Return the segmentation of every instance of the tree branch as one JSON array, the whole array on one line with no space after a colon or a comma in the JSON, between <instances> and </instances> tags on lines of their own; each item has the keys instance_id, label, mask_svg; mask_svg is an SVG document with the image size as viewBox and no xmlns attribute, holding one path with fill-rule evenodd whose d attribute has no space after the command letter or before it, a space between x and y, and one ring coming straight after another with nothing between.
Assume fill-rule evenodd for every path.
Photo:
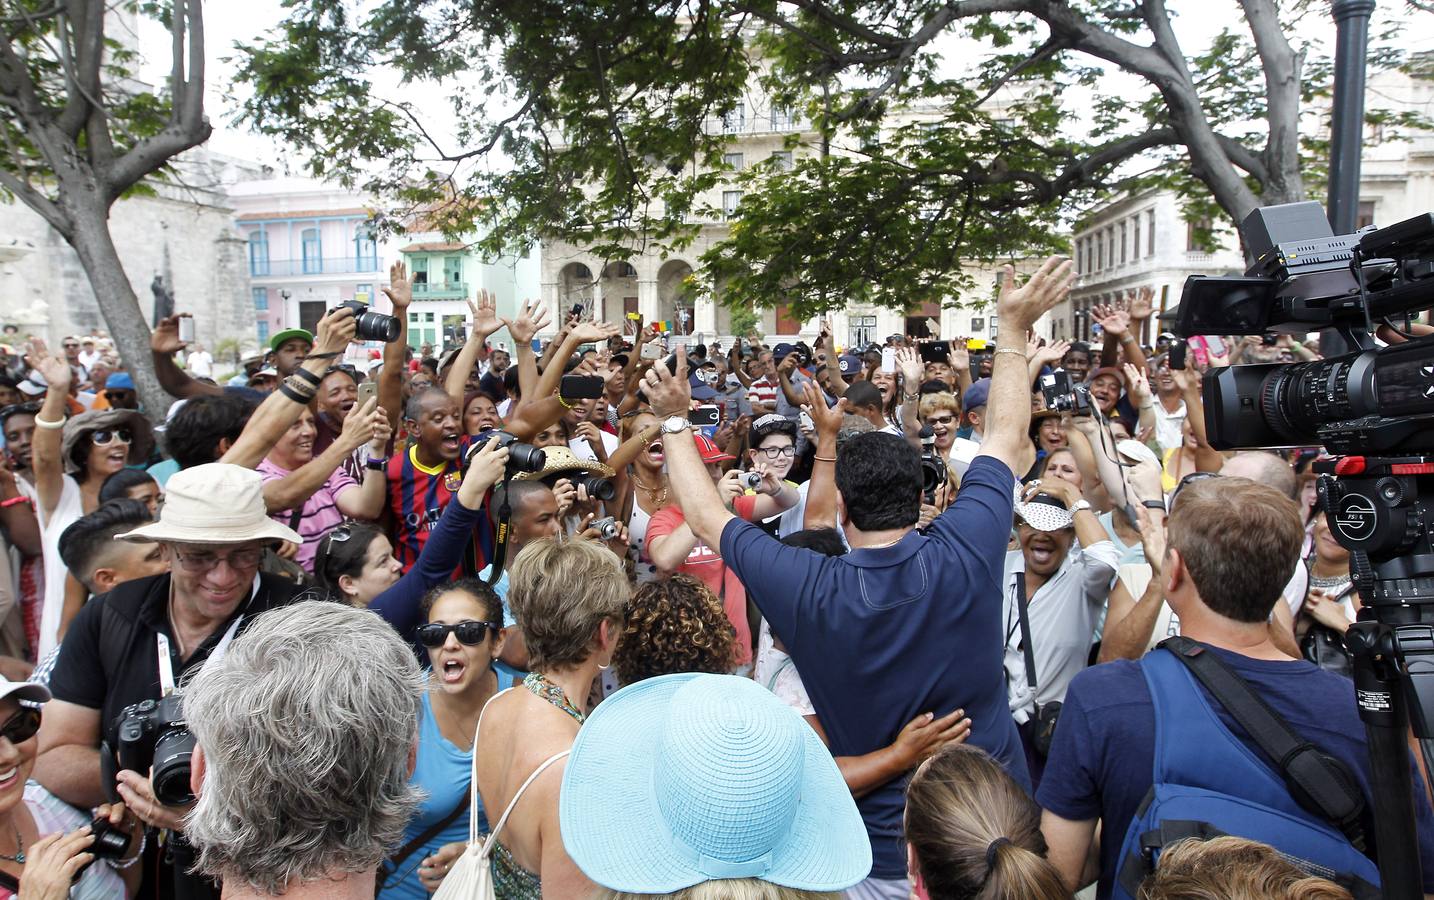
<instances>
[{"instance_id":1,"label":"tree branch","mask_svg":"<svg viewBox=\"0 0 1434 900\"><path fill-rule=\"evenodd\" d=\"M0 168L0 186L14 194L50 224L64 239L69 240L74 231L68 218L59 206L18 176Z\"/></svg>"},{"instance_id":2,"label":"tree branch","mask_svg":"<svg viewBox=\"0 0 1434 900\"><path fill-rule=\"evenodd\" d=\"M1302 55L1290 46L1279 20L1278 10L1271 0L1240 0L1261 62L1266 88L1266 118L1269 130L1269 139L1266 145L1264 175L1259 177L1265 197L1283 201L1299 199L1303 193L1301 184L1288 184L1284 174L1299 172L1299 119Z\"/></svg>"}]
</instances>

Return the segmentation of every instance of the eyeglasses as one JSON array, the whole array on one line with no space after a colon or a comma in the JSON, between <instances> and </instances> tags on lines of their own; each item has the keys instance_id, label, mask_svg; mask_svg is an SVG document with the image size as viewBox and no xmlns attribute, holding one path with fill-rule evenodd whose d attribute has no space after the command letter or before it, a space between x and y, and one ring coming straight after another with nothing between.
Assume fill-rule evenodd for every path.
<instances>
[{"instance_id":1,"label":"eyeglasses","mask_svg":"<svg viewBox=\"0 0 1434 900\"><path fill-rule=\"evenodd\" d=\"M132 443L132 432L127 428L122 427L115 429L101 429L91 432L91 443L96 446L106 446L116 441L126 444Z\"/></svg>"},{"instance_id":2,"label":"eyeglasses","mask_svg":"<svg viewBox=\"0 0 1434 900\"><path fill-rule=\"evenodd\" d=\"M500 623L481 621L467 620L453 624L431 623L420 626L416 629L416 634L420 642L427 647L434 648L444 644L449 633L453 633L462 644L470 646L477 645L484 641L486 632L491 629L496 636L503 627Z\"/></svg>"},{"instance_id":3,"label":"eyeglasses","mask_svg":"<svg viewBox=\"0 0 1434 900\"><path fill-rule=\"evenodd\" d=\"M80 345L76 343L64 343L62 345L63 349L79 349Z\"/></svg>"},{"instance_id":4,"label":"eyeglasses","mask_svg":"<svg viewBox=\"0 0 1434 900\"><path fill-rule=\"evenodd\" d=\"M352 529L349 523L346 522L339 525L330 531L325 535L325 539L328 543L331 549L334 544L339 544L347 542L352 537Z\"/></svg>"},{"instance_id":5,"label":"eyeglasses","mask_svg":"<svg viewBox=\"0 0 1434 900\"><path fill-rule=\"evenodd\" d=\"M1168 511L1173 512L1177 500L1181 492L1189 485L1195 482L1211 478L1220 477L1219 473L1201 471L1188 474L1182 477L1170 495L1167 507Z\"/></svg>"},{"instance_id":6,"label":"eyeglasses","mask_svg":"<svg viewBox=\"0 0 1434 900\"><path fill-rule=\"evenodd\" d=\"M792 445L784 445L779 447L762 447L756 449L761 453L769 460L775 460L779 458L793 458L795 454L795 447Z\"/></svg>"},{"instance_id":7,"label":"eyeglasses","mask_svg":"<svg viewBox=\"0 0 1434 900\"><path fill-rule=\"evenodd\" d=\"M13 744L18 744L28 740L35 736L41 724L41 710L33 708L23 707L0 727L0 736L8 740Z\"/></svg>"},{"instance_id":8,"label":"eyeglasses","mask_svg":"<svg viewBox=\"0 0 1434 900\"><path fill-rule=\"evenodd\" d=\"M956 418L952 415L946 415L942 416L929 416L926 420L926 424L931 425L944 425L948 426L954 424Z\"/></svg>"},{"instance_id":9,"label":"eyeglasses","mask_svg":"<svg viewBox=\"0 0 1434 900\"><path fill-rule=\"evenodd\" d=\"M263 548L250 548L231 551L228 555L223 557L211 552L199 552L191 554L174 549L173 554L184 570L192 574L200 574L214 569L222 562L226 562L231 569L238 570L252 569L258 566L264 554Z\"/></svg>"}]
</instances>

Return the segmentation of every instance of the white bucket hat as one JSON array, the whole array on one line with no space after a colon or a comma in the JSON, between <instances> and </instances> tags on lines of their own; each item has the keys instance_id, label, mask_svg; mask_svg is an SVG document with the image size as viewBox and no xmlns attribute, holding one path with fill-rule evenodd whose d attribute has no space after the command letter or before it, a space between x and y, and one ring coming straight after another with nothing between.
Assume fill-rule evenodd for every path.
<instances>
[{"instance_id":1,"label":"white bucket hat","mask_svg":"<svg viewBox=\"0 0 1434 900\"><path fill-rule=\"evenodd\" d=\"M1039 531L1046 532L1059 531L1073 526L1073 513L1056 498L1048 494L1038 493L1025 502L1015 502L1015 514L1029 526Z\"/></svg>"},{"instance_id":2,"label":"white bucket hat","mask_svg":"<svg viewBox=\"0 0 1434 900\"><path fill-rule=\"evenodd\" d=\"M165 486L165 500L158 521L115 537L130 542L166 542L204 544L232 544L256 541L285 541L302 544L302 536L268 516L263 496L263 480L257 471L232 464L211 463L181 470L170 477Z\"/></svg>"}]
</instances>

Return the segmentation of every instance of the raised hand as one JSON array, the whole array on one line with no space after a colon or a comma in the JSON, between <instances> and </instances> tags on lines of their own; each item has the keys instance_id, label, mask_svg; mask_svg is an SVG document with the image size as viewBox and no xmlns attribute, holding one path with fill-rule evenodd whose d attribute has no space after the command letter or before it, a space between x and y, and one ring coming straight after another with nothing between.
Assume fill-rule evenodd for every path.
<instances>
[{"instance_id":1,"label":"raised hand","mask_svg":"<svg viewBox=\"0 0 1434 900\"><path fill-rule=\"evenodd\" d=\"M1153 303L1154 291L1152 287L1146 285L1138 291L1137 296L1130 302L1129 313L1130 319L1137 322L1142 322L1150 317L1153 313Z\"/></svg>"},{"instance_id":2,"label":"raised hand","mask_svg":"<svg viewBox=\"0 0 1434 900\"><path fill-rule=\"evenodd\" d=\"M970 366L968 343L969 338L960 337L949 343L950 352L948 358L949 363L956 372L969 372Z\"/></svg>"},{"instance_id":3,"label":"raised hand","mask_svg":"<svg viewBox=\"0 0 1434 900\"><path fill-rule=\"evenodd\" d=\"M571 333L577 339L578 343L596 343L604 341L620 333L620 329L615 325L603 322L591 321L584 321L576 324Z\"/></svg>"},{"instance_id":4,"label":"raised hand","mask_svg":"<svg viewBox=\"0 0 1434 900\"><path fill-rule=\"evenodd\" d=\"M686 416L691 406L691 394L685 346L679 346L676 356L676 372L670 372L666 365L651 366L644 375L643 389L653 413L660 419L675 416Z\"/></svg>"},{"instance_id":5,"label":"raised hand","mask_svg":"<svg viewBox=\"0 0 1434 900\"><path fill-rule=\"evenodd\" d=\"M1143 369L1138 368L1129 363L1125 363L1122 368L1126 376L1129 392L1136 401L1138 406L1143 406L1152 396L1147 377Z\"/></svg>"},{"instance_id":6,"label":"raised hand","mask_svg":"<svg viewBox=\"0 0 1434 900\"><path fill-rule=\"evenodd\" d=\"M459 500L466 509L478 509L486 492L503 477L509 456L508 447L500 447L497 439L491 438L469 457L467 470L459 489Z\"/></svg>"},{"instance_id":7,"label":"raised hand","mask_svg":"<svg viewBox=\"0 0 1434 900\"><path fill-rule=\"evenodd\" d=\"M904 385L904 390L908 393L915 393L922 382L925 370L923 362L917 349L903 346L897 349L895 353L898 371L902 377Z\"/></svg>"},{"instance_id":8,"label":"raised hand","mask_svg":"<svg viewBox=\"0 0 1434 900\"><path fill-rule=\"evenodd\" d=\"M803 407L812 419L818 436L835 438L842 425L848 402L843 398L833 407L828 407L820 389L808 381L802 385L804 400Z\"/></svg>"},{"instance_id":9,"label":"raised hand","mask_svg":"<svg viewBox=\"0 0 1434 900\"><path fill-rule=\"evenodd\" d=\"M346 307L336 307L324 315L318 322L314 353L342 353L350 342L354 340L356 332L356 321L353 309Z\"/></svg>"},{"instance_id":10,"label":"raised hand","mask_svg":"<svg viewBox=\"0 0 1434 900\"><path fill-rule=\"evenodd\" d=\"M1042 347L1036 354L1036 360L1045 365L1053 365L1061 360L1069 349L1070 345L1069 341L1059 340Z\"/></svg>"},{"instance_id":11,"label":"raised hand","mask_svg":"<svg viewBox=\"0 0 1434 900\"><path fill-rule=\"evenodd\" d=\"M177 314L161 319L157 324L151 334L151 352L168 355L172 355L184 348L184 343L179 340L178 331L178 322L181 316Z\"/></svg>"},{"instance_id":12,"label":"raised hand","mask_svg":"<svg viewBox=\"0 0 1434 900\"><path fill-rule=\"evenodd\" d=\"M73 372L67 359L62 355L51 354L43 340L34 338L31 343L31 351L28 357L29 364L44 377L47 385L61 392L67 392L73 380Z\"/></svg>"},{"instance_id":13,"label":"raised hand","mask_svg":"<svg viewBox=\"0 0 1434 900\"><path fill-rule=\"evenodd\" d=\"M1105 331L1118 337L1128 332L1130 323L1130 313L1116 305L1098 305L1092 307L1091 312L1092 317Z\"/></svg>"},{"instance_id":14,"label":"raised hand","mask_svg":"<svg viewBox=\"0 0 1434 900\"><path fill-rule=\"evenodd\" d=\"M340 438L350 451L374 440L378 419L386 420L386 413L377 409L377 398L373 397L361 406L350 410L343 423Z\"/></svg>"},{"instance_id":15,"label":"raised hand","mask_svg":"<svg viewBox=\"0 0 1434 900\"><path fill-rule=\"evenodd\" d=\"M1025 352L1028 361L1033 360L1040 352L1044 344L1043 340L1032 331L1027 334L1026 348Z\"/></svg>"},{"instance_id":16,"label":"raised hand","mask_svg":"<svg viewBox=\"0 0 1434 900\"><path fill-rule=\"evenodd\" d=\"M1073 261L1057 256L1050 256L1026 283L1017 288L1014 268L1010 265L1004 266L1002 284L997 303L998 321L1002 330L1015 329L1015 334L1023 334L1042 316L1067 295L1076 278Z\"/></svg>"},{"instance_id":17,"label":"raised hand","mask_svg":"<svg viewBox=\"0 0 1434 900\"><path fill-rule=\"evenodd\" d=\"M516 344L528 345L540 330L547 326L550 316L546 306L537 300L524 300L517 318L506 322L509 332Z\"/></svg>"},{"instance_id":18,"label":"raised hand","mask_svg":"<svg viewBox=\"0 0 1434 900\"><path fill-rule=\"evenodd\" d=\"M489 291L480 289L475 300L467 301L473 317L472 332L473 338L481 341L500 329L501 325L496 313L496 297Z\"/></svg>"},{"instance_id":19,"label":"raised hand","mask_svg":"<svg viewBox=\"0 0 1434 900\"><path fill-rule=\"evenodd\" d=\"M406 263L400 261L393 264L390 268L390 285L382 289L392 304L395 314L407 309L412 301L414 280L414 276L410 276L407 271Z\"/></svg>"}]
</instances>

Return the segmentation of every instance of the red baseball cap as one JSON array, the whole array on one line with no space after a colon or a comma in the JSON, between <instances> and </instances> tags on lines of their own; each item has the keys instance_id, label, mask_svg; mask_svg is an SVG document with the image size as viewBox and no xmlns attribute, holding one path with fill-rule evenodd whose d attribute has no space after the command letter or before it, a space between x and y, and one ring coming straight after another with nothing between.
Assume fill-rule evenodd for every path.
<instances>
[{"instance_id":1,"label":"red baseball cap","mask_svg":"<svg viewBox=\"0 0 1434 900\"><path fill-rule=\"evenodd\" d=\"M733 461L735 457L726 453L720 448L706 435L695 432L694 437L699 454L705 464Z\"/></svg>"}]
</instances>

